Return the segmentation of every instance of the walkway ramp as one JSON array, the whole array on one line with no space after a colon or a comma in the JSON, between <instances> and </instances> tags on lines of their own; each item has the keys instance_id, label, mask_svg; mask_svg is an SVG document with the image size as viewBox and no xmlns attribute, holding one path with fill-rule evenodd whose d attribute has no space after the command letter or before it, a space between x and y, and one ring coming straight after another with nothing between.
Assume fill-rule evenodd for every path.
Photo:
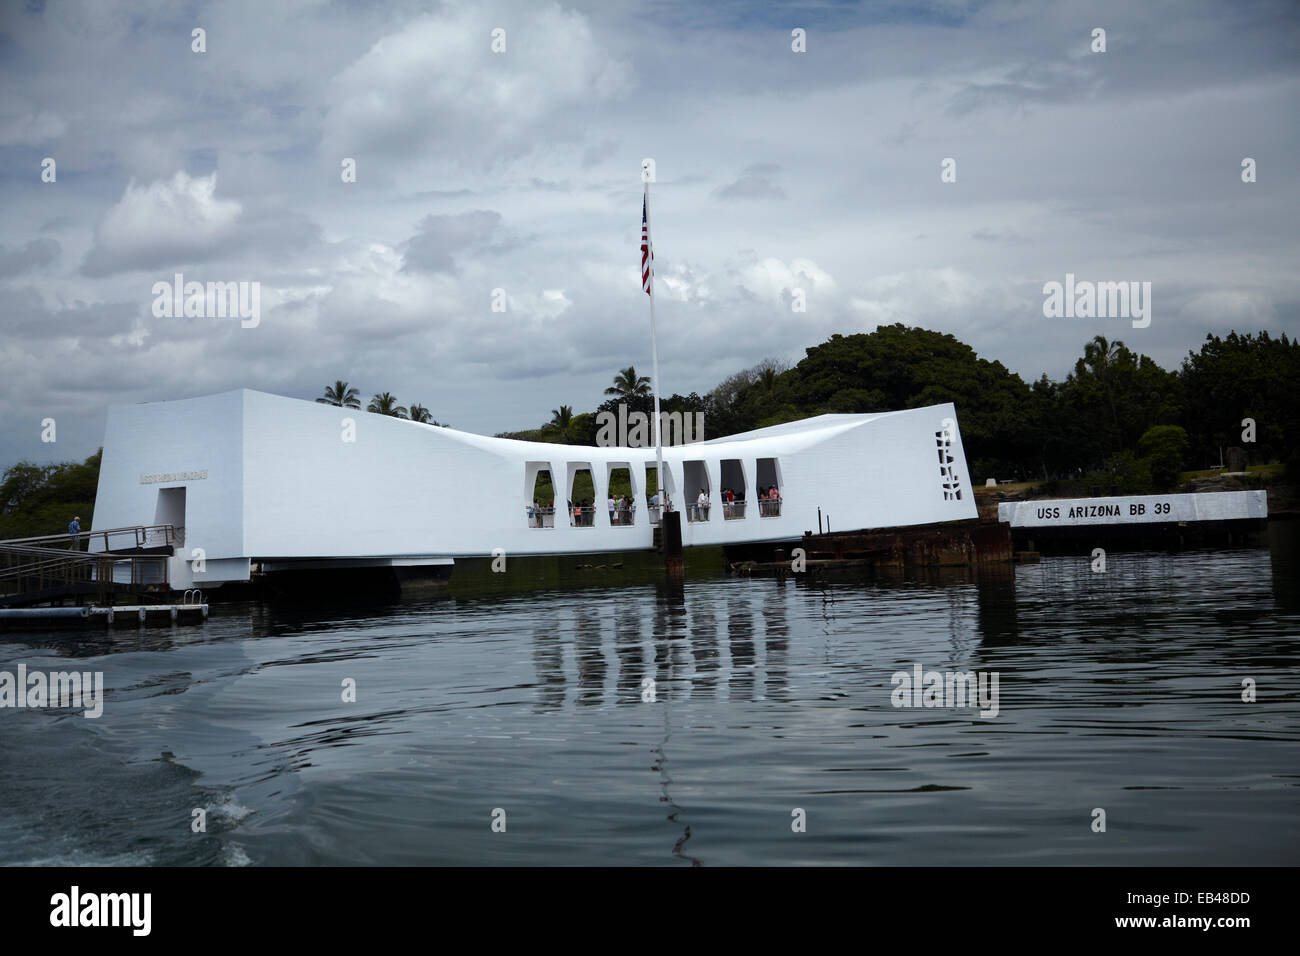
<instances>
[{"instance_id":1,"label":"walkway ramp","mask_svg":"<svg viewBox=\"0 0 1300 956\"><path fill-rule=\"evenodd\" d=\"M170 525L154 525L85 532L75 537L66 534L0 541L0 607L24 607L86 596L110 604L115 594L170 594L169 563L183 532Z\"/></svg>"}]
</instances>

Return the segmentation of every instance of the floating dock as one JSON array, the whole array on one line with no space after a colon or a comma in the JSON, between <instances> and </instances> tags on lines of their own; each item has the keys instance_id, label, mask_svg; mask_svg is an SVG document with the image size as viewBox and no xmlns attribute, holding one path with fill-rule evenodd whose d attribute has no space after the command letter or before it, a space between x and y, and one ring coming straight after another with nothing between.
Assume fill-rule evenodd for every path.
<instances>
[{"instance_id":1,"label":"floating dock","mask_svg":"<svg viewBox=\"0 0 1300 956\"><path fill-rule=\"evenodd\" d=\"M161 621L201 623L209 616L209 605L205 603L184 603L180 604L162 604L103 606L0 608L0 630L15 627L40 627L53 628L92 625L102 626L135 624L142 625L150 621Z\"/></svg>"}]
</instances>

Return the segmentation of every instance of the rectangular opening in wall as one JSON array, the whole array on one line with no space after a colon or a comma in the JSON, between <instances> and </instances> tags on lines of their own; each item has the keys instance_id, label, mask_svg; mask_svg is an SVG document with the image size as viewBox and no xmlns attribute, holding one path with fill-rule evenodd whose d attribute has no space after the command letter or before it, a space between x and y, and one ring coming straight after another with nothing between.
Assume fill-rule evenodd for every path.
<instances>
[{"instance_id":1,"label":"rectangular opening in wall","mask_svg":"<svg viewBox=\"0 0 1300 956\"><path fill-rule=\"evenodd\" d=\"M646 487L645 492L650 523L654 525L659 524L662 506L660 495L661 490L658 482L656 462L649 462L645 465ZM665 462L666 482L663 492L667 499L666 504L670 509L675 508L676 491L671 469Z\"/></svg>"},{"instance_id":2,"label":"rectangular opening in wall","mask_svg":"<svg viewBox=\"0 0 1300 956\"><path fill-rule=\"evenodd\" d=\"M746 479L742 461L734 459L723 459L721 463L721 486L719 494L725 520L743 519L745 514Z\"/></svg>"},{"instance_id":3,"label":"rectangular opening in wall","mask_svg":"<svg viewBox=\"0 0 1300 956\"><path fill-rule=\"evenodd\" d=\"M593 527L595 511L595 491L590 462L572 462L567 465L569 476L566 504L570 515L570 523L572 527Z\"/></svg>"},{"instance_id":4,"label":"rectangular opening in wall","mask_svg":"<svg viewBox=\"0 0 1300 956\"><path fill-rule=\"evenodd\" d=\"M179 548L185 544L186 500L186 487L159 488L153 525L170 525L175 529L170 542L161 539L157 541L146 539L143 543L147 546L163 543L172 543Z\"/></svg>"},{"instance_id":5,"label":"rectangular opening in wall","mask_svg":"<svg viewBox=\"0 0 1300 956\"><path fill-rule=\"evenodd\" d=\"M635 525L637 494L633 483L630 463L608 463L608 488L606 505L609 515L611 526L628 527Z\"/></svg>"},{"instance_id":6,"label":"rectangular opening in wall","mask_svg":"<svg viewBox=\"0 0 1300 956\"><path fill-rule=\"evenodd\" d=\"M529 528L554 528L554 489L548 462L526 462L525 513Z\"/></svg>"},{"instance_id":7,"label":"rectangular opening in wall","mask_svg":"<svg viewBox=\"0 0 1300 956\"><path fill-rule=\"evenodd\" d=\"M756 464L757 492L760 517L771 517L780 516L782 505L781 481L779 461L774 458L758 458Z\"/></svg>"},{"instance_id":8,"label":"rectangular opening in wall","mask_svg":"<svg viewBox=\"0 0 1300 956\"><path fill-rule=\"evenodd\" d=\"M688 522L707 522L710 518L712 499L712 491L710 487L706 463L701 460L683 461L684 485L686 492Z\"/></svg>"}]
</instances>

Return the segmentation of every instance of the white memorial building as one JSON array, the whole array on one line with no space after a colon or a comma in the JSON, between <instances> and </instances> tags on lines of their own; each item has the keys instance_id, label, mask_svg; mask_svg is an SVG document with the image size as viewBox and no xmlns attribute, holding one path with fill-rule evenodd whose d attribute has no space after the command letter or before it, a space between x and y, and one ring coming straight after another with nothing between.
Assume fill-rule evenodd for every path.
<instances>
[{"instance_id":1,"label":"white memorial building","mask_svg":"<svg viewBox=\"0 0 1300 956\"><path fill-rule=\"evenodd\" d=\"M299 569L452 565L456 558L634 551L653 548L658 512L647 499L647 475L655 472L655 448L593 447L508 440L249 390L237 390L198 398L114 407L109 410L94 518L94 529L171 524L179 530L169 578L174 589L249 580L254 565L264 572ZM684 547L792 541L819 527L819 513L839 531L924 524L977 517L954 406L947 404L877 414L832 414L662 450L671 508L681 512ZM630 480L632 505L608 508L610 481L621 468ZM577 512L569 503L580 473L589 472L594 506ZM534 508L537 479L544 471L552 479L555 506ZM723 488L734 491L736 503L724 502ZM696 508L702 489L710 504Z\"/></svg>"}]
</instances>

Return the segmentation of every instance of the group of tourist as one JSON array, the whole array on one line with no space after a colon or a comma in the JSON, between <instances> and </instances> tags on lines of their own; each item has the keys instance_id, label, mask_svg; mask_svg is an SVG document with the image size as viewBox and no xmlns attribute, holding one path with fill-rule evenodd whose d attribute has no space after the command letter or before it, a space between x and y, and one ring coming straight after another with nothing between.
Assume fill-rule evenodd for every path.
<instances>
[{"instance_id":1,"label":"group of tourist","mask_svg":"<svg viewBox=\"0 0 1300 956\"><path fill-rule=\"evenodd\" d=\"M568 501L569 510L572 517L572 526L579 527L594 526L594 515L595 511L592 499L582 499L575 505L572 501Z\"/></svg>"},{"instance_id":2,"label":"group of tourist","mask_svg":"<svg viewBox=\"0 0 1300 956\"><path fill-rule=\"evenodd\" d=\"M630 495L610 496L606 499L611 525L630 526L635 523L636 500ZM529 528L552 527L555 510L553 501L545 502L535 498L526 508ZM595 510L593 499L583 499L576 504L571 500L565 500L573 527L593 527ZM648 498L652 522L658 520L661 497L657 494ZM671 502L668 498L668 509L671 510Z\"/></svg>"},{"instance_id":3,"label":"group of tourist","mask_svg":"<svg viewBox=\"0 0 1300 956\"><path fill-rule=\"evenodd\" d=\"M735 491L729 487L724 487L720 495L725 519L741 518L745 517L744 506L744 491L738 497ZM766 489L758 489L760 516L779 516L781 497L776 485L772 484ZM701 488L690 515L690 521L709 521L710 497L707 489Z\"/></svg>"},{"instance_id":4,"label":"group of tourist","mask_svg":"<svg viewBox=\"0 0 1300 956\"><path fill-rule=\"evenodd\" d=\"M632 525L634 521L635 503L631 495L617 496L610 495L607 502L611 525Z\"/></svg>"},{"instance_id":5,"label":"group of tourist","mask_svg":"<svg viewBox=\"0 0 1300 956\"><path fill-rule=\"evenodd\" d=\"M635 499L630 495L610 495L606 501L611 525L629 526L635 523ZM593 526L595 510L592 499L582 499L576 505L569 499L566 504L574 526L585 527ZM726 519L744 518L744 491L739 494L729 487L724 487L720 495ZM772 484L766 489L760 489L758 495L760 516L779 516L781 497L776 485ZM554 502L543 502L535 498L527 510L529 527L553 526L545 524L545 518L555 515ZM709 491L702 486L688 516L689 521L708 521L711 504ZM648 499L651 523L658 523L661 507L661 495L657 493ZM663 501L667 510L672 511L671 498L665 494Z\"/></svg>"}]
</instances>

